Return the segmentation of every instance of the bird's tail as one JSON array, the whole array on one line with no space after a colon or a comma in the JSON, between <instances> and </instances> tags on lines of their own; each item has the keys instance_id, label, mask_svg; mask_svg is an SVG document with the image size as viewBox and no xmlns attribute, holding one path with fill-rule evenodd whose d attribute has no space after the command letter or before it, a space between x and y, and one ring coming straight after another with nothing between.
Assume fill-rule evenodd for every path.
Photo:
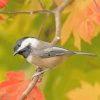
<instances>
[{"instance_id":1,"label":"bird's tail","mask_svg":"<svg viewBox=\"0 0 100 100\"><path fill-rule=\"evenodd\" d=\"M94 56L98 56L96 54L92 53L80 52L75 52L75 54L83 55Z\"/></svg>"}]
</instances>

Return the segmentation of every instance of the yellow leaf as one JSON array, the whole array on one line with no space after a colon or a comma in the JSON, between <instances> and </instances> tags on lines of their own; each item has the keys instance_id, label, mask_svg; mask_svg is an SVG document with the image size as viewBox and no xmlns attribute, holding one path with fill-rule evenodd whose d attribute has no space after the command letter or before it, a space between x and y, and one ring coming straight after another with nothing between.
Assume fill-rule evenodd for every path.
<instances>
[{"instance_id":1,"label":"yellow leaf","mask_svg":"<svg viewBox=\"0 0 100 100\"><path fill-rule=\"evenodd\" d=\"M68 93L67 94L68 99L69 97L69 100L100 100L100 84L98 83L94 83L96 84L92 85L87 82L83 82L85 81L81 82L81 86L82 87L78 88L72 90Z\"/></svg>"}]
</instances>

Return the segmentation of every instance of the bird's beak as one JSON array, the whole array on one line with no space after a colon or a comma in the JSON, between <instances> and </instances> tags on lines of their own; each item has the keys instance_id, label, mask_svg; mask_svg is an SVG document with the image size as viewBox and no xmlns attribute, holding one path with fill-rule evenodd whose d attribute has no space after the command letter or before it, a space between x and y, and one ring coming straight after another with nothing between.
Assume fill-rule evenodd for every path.
<instances>
[{"instance_id":1,"label":"bird's beak","mask_svg":"<svg viewBox=\"0 0 100 100\"><path fill-rule=\"evenodd\" d=\"M15 56L20 52L17 51L15 51L13 55Z\"/></svg>"}]
</instances>

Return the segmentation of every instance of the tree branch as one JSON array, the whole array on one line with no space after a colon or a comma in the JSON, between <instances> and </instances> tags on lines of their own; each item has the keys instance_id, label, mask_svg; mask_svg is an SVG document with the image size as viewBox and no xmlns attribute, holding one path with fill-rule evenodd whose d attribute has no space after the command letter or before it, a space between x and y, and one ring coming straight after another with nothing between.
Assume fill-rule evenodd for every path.
<instances>
[{"instance_id":1,"label":"tree branch","mask_svg":"<svg viewBox=\"0 0 100 100\"><path fill-rule=\"evenodd\" d=\"M64 0L64 1L60 6L59 5L57 9L59 9L59 12L62 12L66 6L67 6L73 2L75 0Z\"/></svg>"},{"instance_id":2,"label":"tree branch","mask_svg":"<svg viewBox=\"0 0 100 100\"><path fill-rule=\"evenodd\" d=\"M74 0L66 0L52 12L54 12L55 19L56 27L56 29L55 36L52 42L51 41L51 45L55 45L60 41L61 27L61 13L67 5L68 5Z\"/></svg>"},{"instance_id":3,"label":"tree branch","mask_svg":"<svg viewBox=\"0 0 100 100\"><path fill-rule=\"evenodd\" d=\"M40 75L38 75L35 77L34 78L31 82L23 93L20 98L20 100L24 100L27 96L32 90L36 85L40 77ZM36 72L37 72L37 73L41 71L41 69L39 67Z\"/></svg>"}]
</instances>

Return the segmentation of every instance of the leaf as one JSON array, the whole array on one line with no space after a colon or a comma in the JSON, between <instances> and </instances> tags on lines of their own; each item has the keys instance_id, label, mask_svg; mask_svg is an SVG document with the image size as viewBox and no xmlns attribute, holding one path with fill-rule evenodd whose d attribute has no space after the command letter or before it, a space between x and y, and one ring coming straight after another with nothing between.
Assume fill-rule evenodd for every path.
<instances>
[{"instance_id":1,"label":"leaf","mask_svg":"<svg viewBox=\"0 0 100 100\"><path fill-rule=\"evenodd\" d=\"M62 45L66 42L67 42L71 35L72 34L73 34L75 42L74 43L75 46L79 49L81 49L81 39L82 39L86 42L90 44L91 44L91 40L96 36L98 35L97 33L99 32L96 30L96 26L97 28L100 24L100 12L98 12L98 10L94 2L92 1L94 0L84 0L86 1L82 0L77 0L73 3L72 4L72 5L65 9L63 13L66 13L70 12L70 14L66 20L65 21L62 28L61 41ZM99 4L100 7L100 0L97 0ZM100 29L99 30L100 32Z\"/></svg>"},{"instance_id":2,"label":"leaf","mask_svg":"<svg viewBox=\"0 0 100 100\"><path fill-rule=\"evenodd\" d=\"M5 81L1 83L0 84L0 100L9 100L7 99L12 100L19 100L20 97L24 90L26 89L30 82L30 80L26 81L28 80L24 80L24 76L25 76L23 72L9 72L5 75L7 75L8 79ZM26 100L34 100L32 99L37 100L44 100L43 94L41 92L36 85L33 90L29 93L25 99Z\"/></svg>"},{"instance_id":3,"label":"leaf","mask_svg":"<svg viewBox=\"0 0 100 100\"><path fill-rule=\"evenodd\" d=\"M96 83L93 85L92 85L87 82L83 82L85 81L81 82L81 86L82 87L78 88L72 90L68 93L67 94L68 99L69 97L69 100L99 100L100 98L100 84Z\"/></svg>"},{"instance_id":4,"label":"leaf","mask_svg":"<svg viewBox=\"0 0 100 100\"><path fill-rule=\"evenodd\" d=\"M0 8L4 8L8 3L8 0L0 0Z\"/></svg>"},{"instance_id":5,"label":"leaf","mask_svg":"<svg viewBox=\"0 0 100 100\"><path fill-rule=\"evenodd\" d=\"M0 22L4 21L9 17L7 15L0 14Z\"/></svg>"}]
</instances>

